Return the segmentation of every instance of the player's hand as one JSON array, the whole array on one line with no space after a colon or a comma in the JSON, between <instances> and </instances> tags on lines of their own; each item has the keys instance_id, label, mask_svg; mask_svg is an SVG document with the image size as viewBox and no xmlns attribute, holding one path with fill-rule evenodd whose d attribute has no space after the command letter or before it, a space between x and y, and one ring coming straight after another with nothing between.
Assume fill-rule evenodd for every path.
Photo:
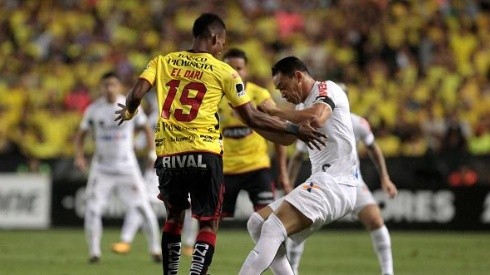
<instances>
[{"instance_id":1,"label":"player's hand","mask_svg":"<svg viewBox=\"0 0 490 275\"><path fill-rule=\"evenodd\" d=\"M322 133L318 131L313 127L310 125L313 118L310 120L306 120L298 124L299 129L297 134L294 134L298 137L297 138L304 142L310 149L314 149L315 148L319 150L321 149L321 146L325 146L326 145L325 141L327 137Z\"/></svg>"},{"instance_id":2,"label":"player's hand","mask_svg":"<svg viewBox=\"0 0 490 275\"><path fill-rule=\"evenodd\" d=\"M397 194L397 189L395 185L391 180L389 177L385 177L381 179L381 186L384 192L388 194L390 198L394 198Z\"/></svg>"},{"instance_id":3,"label":"player's hand","mask_svg":"<svg viewBox=\"0 0 490 275\"><path fill-rule=\"evenodd\" d=\"M118 102L118 107L119 105L120 109L115 111L115 114L118 115L115 119L114 121L118 122L118 125L121 125L124 121L129 120L131 120L138 112L138 108L134 113L130 113L128 110L126 105L119 103Z\"/></svg>"},{"instance_id":4,"label":"player's hand","mask_svg":"<svg viewBox=\"0 0 490 275\"><path fill-rule=\"evenodd\" d=\"M87 170L87 163L85 157L82 155L78 155L75 157L75 161L74 163L76 168L83 172L86 172Z\"/></svg>"}]
</instances>

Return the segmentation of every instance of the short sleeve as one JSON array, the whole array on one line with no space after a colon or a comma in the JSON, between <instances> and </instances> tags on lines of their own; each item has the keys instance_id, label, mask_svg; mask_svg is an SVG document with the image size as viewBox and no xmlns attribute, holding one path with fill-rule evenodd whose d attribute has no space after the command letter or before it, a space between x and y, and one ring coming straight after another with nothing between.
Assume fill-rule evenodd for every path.
<instances>
[{"instance_id":1,"label":"short sleeve","mask_svg":"<svg viewBox=\"0 0 490 275\"><path fill-rule=\"evenodd\" d=\"M236 107L244 104L251 101L249 95L245 92L245 87L241 78L235 70L231 69L224 72L223 85L223 90L226 97L232 106L232 107Z\"/></svg>"},{"instance_id":2,"label":"short sleeve","mask_svg":"<svg viewBox=\"0 0 490 275\"><path fill-rule=\"evenodd\" d=\"M151 85L154 85L155 84L157 69L157 57L156 57L150 61L147 65L144 71L140 74L139 78L147 80Z\"/></svg>"}]
</instances>

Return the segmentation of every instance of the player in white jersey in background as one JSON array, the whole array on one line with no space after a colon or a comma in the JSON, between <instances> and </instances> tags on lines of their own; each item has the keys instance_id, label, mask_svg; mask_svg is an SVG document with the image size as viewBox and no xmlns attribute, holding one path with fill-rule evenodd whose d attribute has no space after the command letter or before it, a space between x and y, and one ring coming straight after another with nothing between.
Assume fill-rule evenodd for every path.
<instances>
[{"instance_id":1,"label":"player in white jersey in background","mask_svg":"<svg viewBox=\"0 0 490 275\"><path fill-rule=\"evenodd\" d=\"M102 213L114 189L130 211L139 212L144 218L150 253L154 260L161 259L161 250L159 240L159 232L157 218L148 201L140 169L134 152L133 137L135 130L144 130L147 134L149 144L153 144L151 131L147 123L147 118L142 112L132 121L119 127L114 120L114 112L118 109L117 104L125 102L125 96L121 95L123 87L121 82L115 73L110 72L103 75L101 80L102 96L90 105L85 112L75 139L75 166L83 171L87 171L87 162L83 152L84 141L89 131L93 131L95 142L95 150L90 169L86 192L85 230L89 251L89 263L99 262L101 255L100 245L102 234ZM122 235L121 240L126 241L127 236Z\"/></svg>"},{"instance_id":2,"label":"player in white jersey in background","mask_svg":"<svg viewBox=\"0 0 490 275\"><path fill-rule=\"evenodd\" d=\"M149 201L160 205L162 201L157 198L159 193L158 186L158 178L154 167L154 162L156 159L156 154L154 150L154 135L153 133L156 125L158 113L156 103L152 99L148 98L145 113L148 119L148 124L152 130L149 134L145 131L137 134L135 138L139 148L147 148L148 154L148 164L147 164L143 175L145 190L146 191L145 195ZM144 222L144 218L141 212L137 211L127 211L121 231L121 241L112 244L111 249L114 253L121 254L128 254L131 250L131 245L139 229L141 228L145 234L153 234ZM158 253L152 253L154 261L159 263L161 260L160 253L161 249L154 248ZM156 242L153 244L149 244L150 247L155 247ZM160 236L158 236L158 240L160 240Z\"/></svg>"},{"instance_id":3,"label":"player in white jersey in background","mask_svg":"<svg viewBox=\"0 0 490 275\"><path fill-rule=\"evenodd\" d=\"M303 62L295 57L287 57L277 62L272 69L273 81L275 86L286 100L297 105L296 110L282 110L272 107L263 110L268 113L294 123L303 123L307 121L320 132L327 136L326 146L318 148L309 148L309 154L312 165L312 175L302 184L296 188L290 193L252 214L247 224L249 232L256 245L245 260L240 271L241 275L255 275L260 274L269 267L274 273L283 275L294 274L291 266L286 257L285 241L288 237L300 243L324 225L340 218L352 211L356 200L356 187L359 181L359 174L355 149L355 142L350 115L350 109L347 97L343 90L338 85L331 81L317 81L311 76ZM292 144L295 140L293 136L267 132L257 131L272 141L285 145Z\"/></svg>"},{"instance_id":4,"label":"player in white jersey in background","mask_svg":"<svg viewBox=\"0 0 490 275\"><path fill-rule=\"evenodd\" d=\"M390 235L382 217L380 210L373 196L360 174L361 183L357 188L357 198L355 206L351 214L361 222L370 233L374 250L377 256L381 270L381 274L394 274ZM374 163L380 176L381 188L387 193L390 198L394 198L397 193L397 189L395 185L391 180L386 167L384 156L379 146L376 144L374 135L367 120L355 114L350 113L355 137L357 143L363 143L371 159ZM295 182L297 176L302 164L304 153L308 152L306 145L299 140L296 144L296 152L292 158L289 165L291 177L291 182ZM287 240L287 248L288 258L296 274L299 274L298 270L301 256L304 250L304 243L298 243L291 240Z\"/></svg>"}]
</instances>

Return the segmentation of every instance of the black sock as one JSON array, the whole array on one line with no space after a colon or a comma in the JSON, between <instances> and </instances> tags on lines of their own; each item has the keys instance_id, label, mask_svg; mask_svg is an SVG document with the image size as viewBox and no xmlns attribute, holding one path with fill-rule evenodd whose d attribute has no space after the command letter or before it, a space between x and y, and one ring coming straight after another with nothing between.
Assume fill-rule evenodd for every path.
<instances>
[{"instance_id":1,"label":"black sock","mask_svg":"<svg viewBox=\"0 0 490 275\"><path fill-rule=\"evenodd\" d=\"M162 236L161 246L162 250L162 255L163 275L177 275L178 273L180 259L181 253L181 238L180 231L182 226L176 228L173 224L172 226L165 224Z\"/></svg>"},{"instance_id":2,"label":"black sock","mask_svg":"<svg viewBox=\"0 0 490 275\"><path fill-rule=\"evenodd\" d=\"M201 231L197 237L196 242L194 246L194 251L192 256L192 260L189 274L194 275L204 275L207 273L208 269L211 264L215 248L216 236L214 232L203 232Z\"/></svg>"}]
</instances>

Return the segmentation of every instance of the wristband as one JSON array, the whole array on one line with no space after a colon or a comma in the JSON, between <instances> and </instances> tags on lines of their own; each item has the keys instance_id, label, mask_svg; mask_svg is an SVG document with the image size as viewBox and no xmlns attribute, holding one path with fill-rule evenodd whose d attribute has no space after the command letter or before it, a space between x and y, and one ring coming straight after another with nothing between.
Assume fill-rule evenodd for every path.
<instances>
[{"instance_id":1,"label":"wristband","mask_svg":"<svg viewBox=\"0 0 490 275\"><path fill-rule=\"evenodd\" d=\"M296 124L289 122L287 122L286 125L286 132L290 133L294 135L297 135L299 132L299 126Z\"/></svg>"},{"instance_id":2,"label":"wristband","mask_svg":"<svg viewBox=\"0 0 490 275\"><path fill-rule=\"evenodd\" d=\"M134 113L131 113L126 109L124 113L124 119L126 120L130 120L138 113L138 109L136 109Z\"/></svg>"}]
</instances>

